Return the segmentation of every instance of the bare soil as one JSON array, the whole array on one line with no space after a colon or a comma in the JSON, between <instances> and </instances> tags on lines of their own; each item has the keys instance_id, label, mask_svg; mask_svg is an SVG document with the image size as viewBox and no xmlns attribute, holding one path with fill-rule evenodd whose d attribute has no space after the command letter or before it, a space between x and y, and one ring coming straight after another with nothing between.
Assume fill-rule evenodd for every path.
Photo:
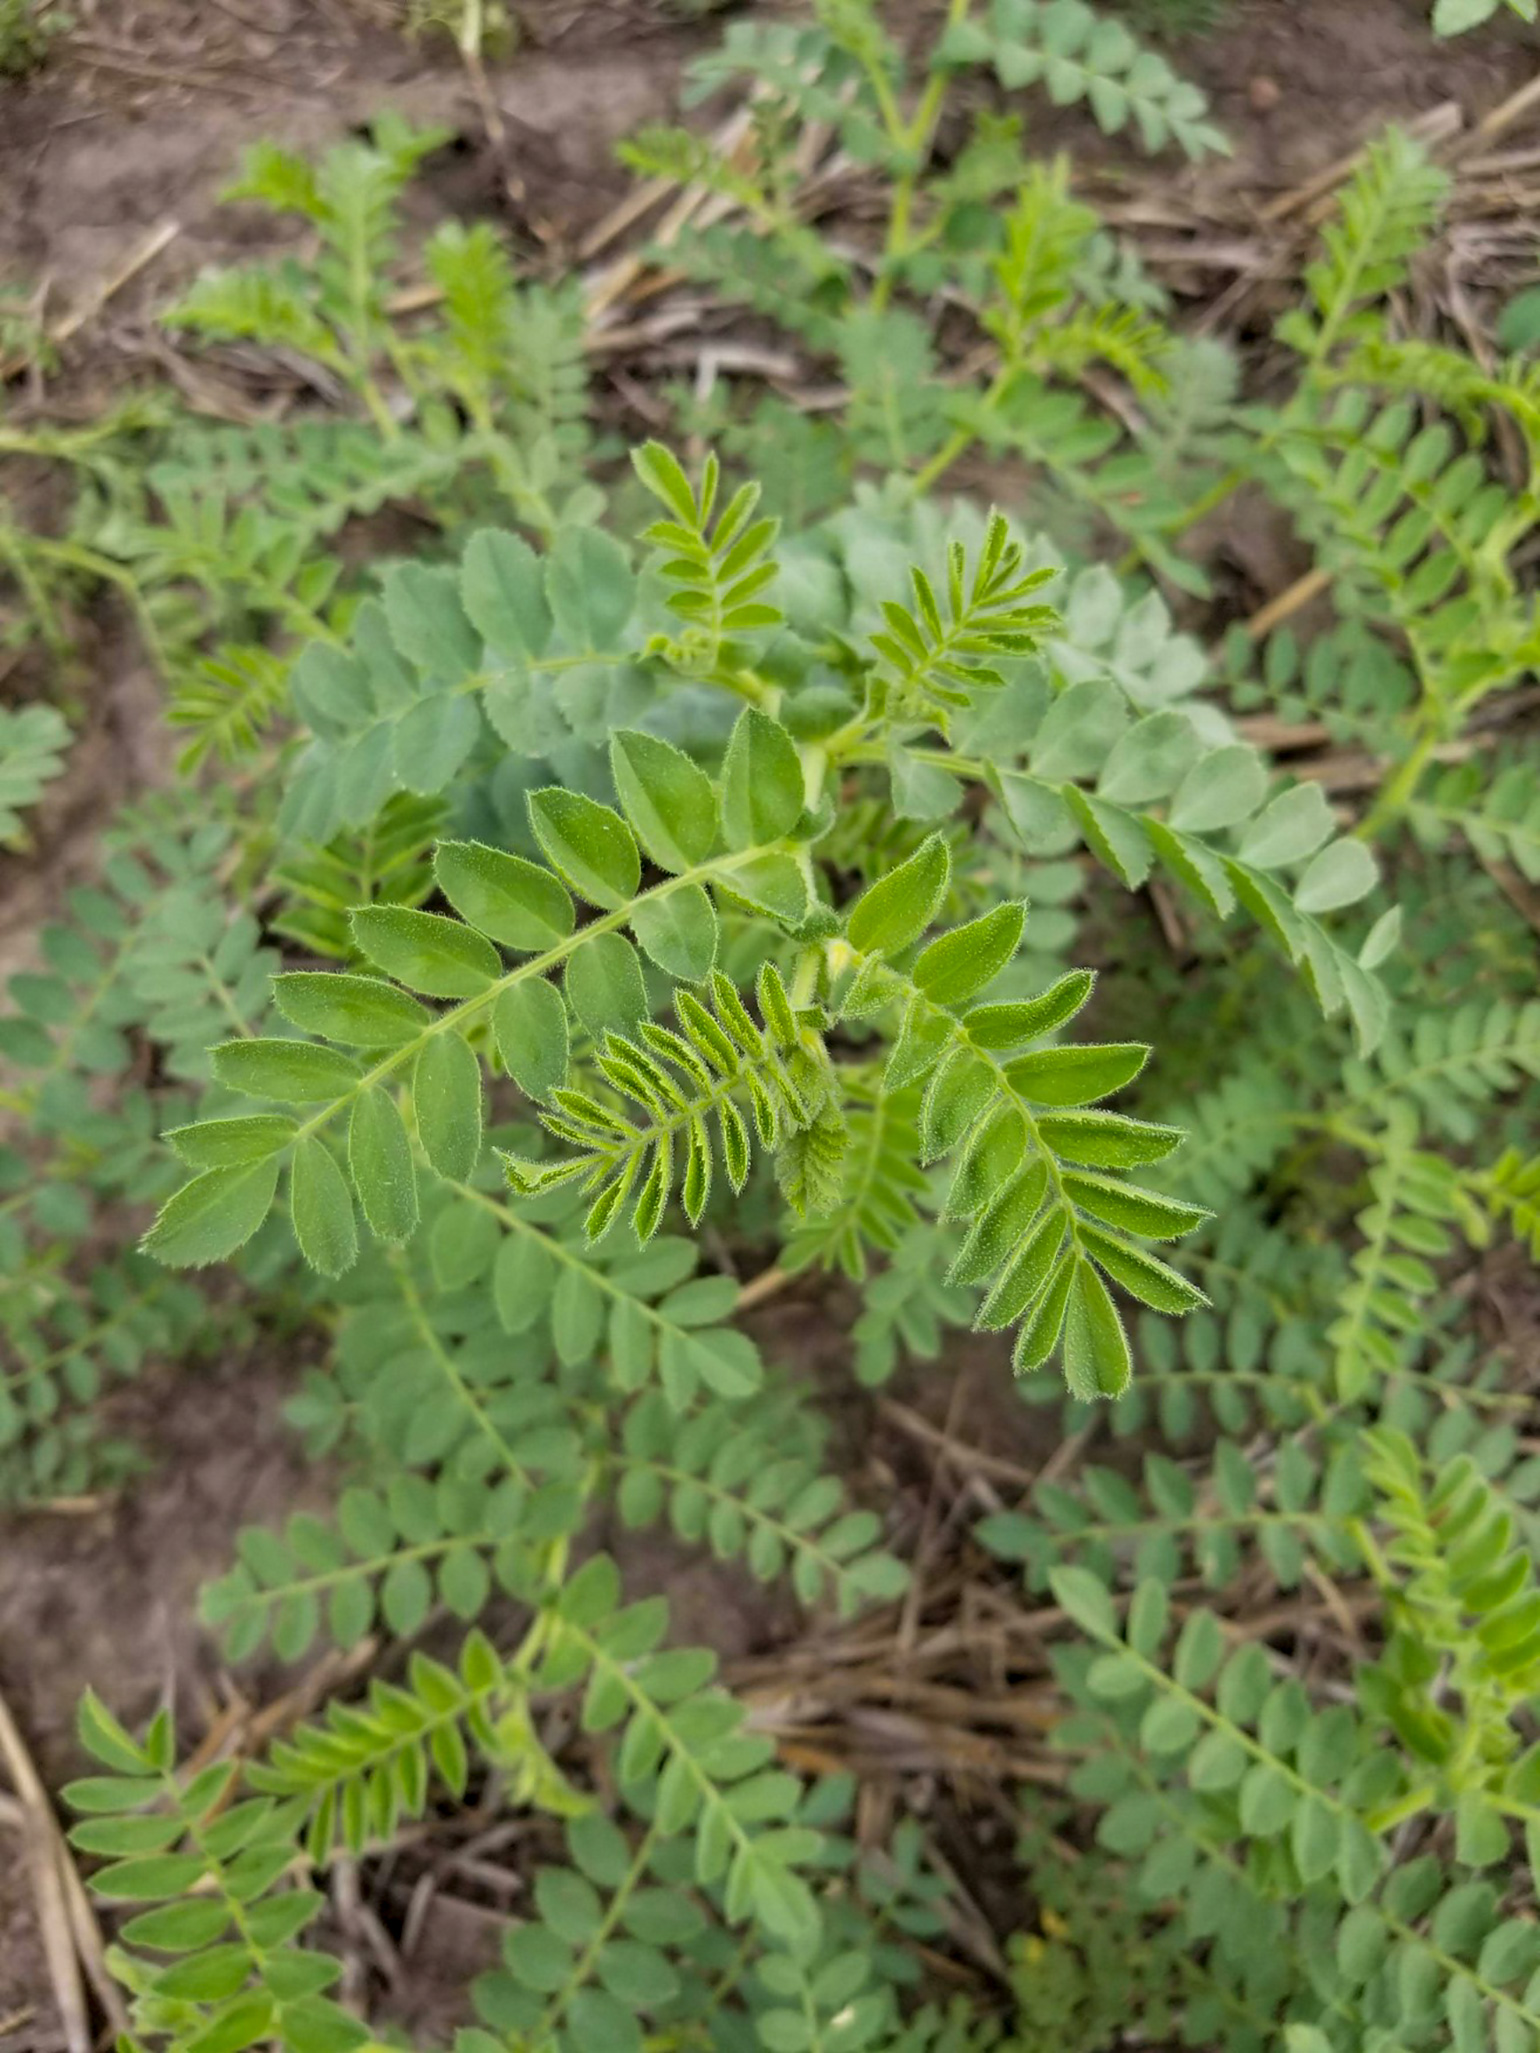
<instances>
[{"instance_id":1,"label":"bare soil","mask_svg":"<svg viewBox=\"0 0 1540 2053\"><path fill-rule=\"evenodd\" d=\"M50 314L93 301L165 222L177 225L162 252L115 292L67 348L46 407L75 419L170 365L150 311L203 266L242 255L274 237L267 217L216 204L244 146L263 136L308 149L326 144L388 105L420 120L440 121L461 139L427 170L412 204L439 213L494 213L530 261L558 272L626 186L613 158L614 140L642 122L674 112L681 68L722 24L671 0L516 0L514 49L487 71L501 135L489 140L485 106L446 37L408 41L388 0L73 0L76 25L35 83L0 86L0 282L46 283ZM172 1699L189 1737L234 1700L237 1684L196 1622L197 1587L227 1563L235 1530L326 1499L328 1479L305 1462L278 1413L296 1372L272 1345L206 1370L170 1363L118 1400L153 1464L146 1479L120 1497L0 1521L0 1690L52 1787L79 1769L74 1703L88 1681L130 1718ZM1197 309L1232 292L1242 275L1214 246L1255 236L1267 200L1311 179L1386 122L1458 104L1468 125L1515 93L1536 71L1540 37L1515 21L1449 47L1426 30L1427 0L1235 0L1218 33L1182 48L1176 61L1213 95L1217 117L1237 143L1230 162L1197 172L1114 150L1073 116L1024 110L1044 146L1073 147L1109 191L1122 192L1153 234L1169 219L1171 278ZM934 1477L938 1433L1033 1473L1052 1455L1057 1415L1029 1412L1010 1388L1002 1357L971 1342L886 1392L910 1423L853 1389L846 1374L848 1307L837 1291L800 1287L762 1314L762 1334L776 1357L815 1376L827 1391L856 1487L890 1509L899 1538L923 1551L934 1541ZM127 624L108 606L90 623L86 674L78 682L83 741L41 815L39 846L31 863L0 858L0 951L8 963L65 881L89 866L91 834L130 791L157 780L165 760L154 686ZM372 1884L402 1948L387 2015L427 2040L464 2021L463 1988L494 1945L495 1902L444 1894L406 1857ZM624 1537L622 1558L636 1592L667 1588L680 1633L713 1645L748 1676L793 1647L800 1626L786 1598L661 1539ZM51 2053L62 2043L25 1866L5 1815L0 1815L0 2048L4 2053ZM1230 537L1230 546L1257 564L1257 581L1276 589L1268 534ZM239 1690L258 1703L293 1683L278 1670L241 1675ZM1241 294L1224 319L1244 330L1254 306ZM894 5L902 23L921 23L934 7ZM880 1719L861 1727L875 1747L893 1741Z\"/></svg>"}]
</instances>

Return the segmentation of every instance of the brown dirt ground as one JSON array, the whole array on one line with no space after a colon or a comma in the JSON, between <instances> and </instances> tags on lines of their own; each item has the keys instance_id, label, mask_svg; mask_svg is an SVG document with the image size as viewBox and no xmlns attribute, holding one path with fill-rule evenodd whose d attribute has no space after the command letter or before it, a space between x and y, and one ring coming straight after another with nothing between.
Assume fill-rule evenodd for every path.
<instances>
[{"instance_id":1,"label":"brown dirt ground","mask_svg":"<svg viewBox=\"0 0 1540 2053\"><path fill-rule=\"evenodd\" d=\"M557 269L625 187L611 154L618 135L672 110L680 67L716 26L669 0L517 0L518 44L488 75L505 131L500 149L486 143L481 107L447 40L408 43L389 0L74 0L75 29L36 83L0 86L0 281L47 281L50 312L89 298L164 220L179 224L166 251L85 325L48 400L78 418L162 361L148 311L202 266L250 249L271 232L264 221L215 205L244 143L266 136L314 149L386 105L451 126L468 140L435 160L414 204L430 211L497 212L531 259ZM0 1520L0 1687L50 1785L78 1769L72 1707L88 1679L130 1718L169 1694L195 1734L233 1688L192 1609L197 1586L225 1564L235 1529L326 1496L277 1416L293 1369L270 1348L185 1379L168 1365L124 1398L124 1423L139 1426L156 1466L144 1484L95 1509ZM1237 155L1215 171L1143 170L1070 117L1030 112L1036 138L1083 150L1112 189L1193 200L1250 228L1258 202L1319 172L1388 119L1411 119L1453 99L1474 120L1534 75L1540 39L1514 22L1449 48L1431 42L1422 0L1235 0L1219 32L1186 48L1178 61L1210 91ZM82 744L44 813L38 861L0 866L0 943L23 932L89 854L89 830L120 797L160 774L153 682L110 607L92 626ZM766 1313L763 1333L779 1358L815 1373L829 1390L853 1471L871 1481L909 1539L924 1531L932 1470L922 1442L897 1430L843 1380L843 1304L798 1292ZM485 1909L435 1893L406 1857L371 1885L410 1944L386 2009L405 2027L436 2038L463 2016L458 1992L488 1954L492 1924ZM667 1587L681 1626L736 1661L770 1653L796 1631L791 1607L663 1540L626 1540L626 1567L636 1589ZM993 1352L950 1348L943 1369L910 1374L893 1393L933 1422L1032 1470L1057 1440L1054 1418L1017 1404ZM0 2050L54 2053L61 2039L17 1840L0 1818ZM240 1679L257 1701L285 1685L278 1672ZM1195 303L1214 288L1199 262L1187 270ZM935 9L895 4L893 18L917 22ZM970 1369L964 1407L954 1408L956 1378Z\"/></svg>"}]
</instances>

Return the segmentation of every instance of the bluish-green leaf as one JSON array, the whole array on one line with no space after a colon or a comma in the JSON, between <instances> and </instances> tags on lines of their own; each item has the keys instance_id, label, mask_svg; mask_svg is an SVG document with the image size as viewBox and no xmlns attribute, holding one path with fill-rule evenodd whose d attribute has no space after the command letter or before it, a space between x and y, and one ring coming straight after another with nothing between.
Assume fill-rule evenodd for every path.
<instances>
[{"instance_id":1,"label":"bluish-green leaf","mask_svg":"<svg viewBox=\"0 0 1540 2053\"><path fill-rule=\"evenodd\" d=\"M1252 821L1237 850L1241 862L1265 870L1303 861L1329 840L1335 829L1331 808L1319 783L1304 782L1280 794Z\"/></svg>"},{"instance_id":2,"label":"bluish-green leaf","mask_svg":"<svg viewBox=\"0 0 1540 2053\"><path fill-rule=\"evenodd\" d=\"M1378 881L1378 866L1370 849L1360 840L1343 838L1328 845L1315 856L1304 871L1294 895L1295 906L1301 912L1315 914L1336 910L1355 903L1374 889Z\"/></svg>"},{"instance_id":3,"label":"bluish-green leaf","mask_svg":"<svg viewBox=\"0 0 1540 2053\"><path fill-rule=\"evenodd\" d=\"M562 529L552 544L547 563L546 591L556 628L574 653L613 654L632 610L636 581L623 548L609 535L594 527Z\"/></svg>"},{"instance_id":4,"label":"bluish-green leaf","mask_svg":"<svg viewBox=\"0 0 1540 2053\"><path fill-rule=\"evenodd\" d=\"M551 633L551 613L545 596L544 569L538 556L521 538L496 530L482 530L472 536L462 556L460 596L472 626L496 654L518 658L537 657L545 648Z\"/></svg>"},{"instance_id":5,"label":"bluish-green leaf","mask_svg":"<svg viewBox=\"0 0 1540 2053\"><path fill-rule=\"evenodd\" d=\"M1239 824L1253 814L1261 804L1267 791L1267 770L1258 750L1239 742L1208 752L1192 765L1173 796L1168 816L1170 826L1184 833L1204 834Z\"/></svg>"},{"instance_id":6,"label":"bluish-green leaf","mask_svg":"<svg viewBox=\"0 0 1540 2053\"><path fill-rule=\"evenodd\" d=\"M406 562L392 567L383 578L382 596L392 639L398 651L427 674L454 683L478 670L481 653L480 643L461 605L457 580L452 570Z\"/></svg>"}]
</instances>

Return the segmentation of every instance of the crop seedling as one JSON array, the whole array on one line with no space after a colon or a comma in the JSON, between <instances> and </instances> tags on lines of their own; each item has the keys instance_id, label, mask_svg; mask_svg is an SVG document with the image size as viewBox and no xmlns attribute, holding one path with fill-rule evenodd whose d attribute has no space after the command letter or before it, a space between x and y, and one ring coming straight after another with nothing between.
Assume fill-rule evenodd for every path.
<instances>
[{"instance_id":1,"label":"crop seedling","mask_svg":"<svg viewBox=\"0 0 1540 2053\"><path fill-rule=\"evenodd\" d=\"M872 4L822 0L806 21L730 22L699 83L757 82L740 149L718 154L684 129L638 138L633 162L705 189L669 263L764 318L845 394L837 412L682 398L677 429L614 465L590 428L578 299L519 282L487 225L441 227L421 249L432 305L400 292L398 196L438 137L387 118L315 163L263 145L237 191L303 221L316 254L204 277L167 316L207 342L283 343L336 406L239 433L156 413L0 444L79 471L76 524L53 539L0 528L16 622L63 645L82 580L111 577L166 667L182 787L125 813L9 988L0 1162L0 1493L23 1506L131 1485L142 1460L102 1397L142 1365L304 1339L287 1417L336 1485L331 1503L244 1532L201 1606L230 1663L345 1653L298 1719L237 1755L87 1695L72 1840L108 1913L131 2053L350 2053L385 2028L344 1973L325 1883L469 1812L516 1822L495 1963L470 1984L455 2053L1087 2053L1128 2043L1313 2053L1540 2044L1540 1597L1533 1566L1539 1484L1521 1354L1485 1315L1481 1261L1540 1252L1540 1012L1524 886L1540 879L1540 786L1511 691L1534 665L1535 369L1404 332L1399 300L1448 199L1446 174L1395 131L1362 153L1275 340L1287 373L1255 404L1222 349L1177 338L1157 289L1023 133L985 111L943 161L956 79L1035 86L1152 149L1222 147L1199 96L1124 27L1070 0L958 0L910 70ZM848 1339L848 1405L921 1362L950 1390L968 1358L1063 1427L1054 1461L1023 1491L991 1467L963 1546L1003 1625L992 1699L1019 1692L1044 1781L994 1792L1020 1843L996 1859L1020 1929L989 1932L987 1973L953 1959L958 1885L921 1806L875 1836L853 1779L781 1733L636 1584L627 1536L653 1527L841 1628L916 1603L913 1535L756 1308L774 1294ZM1269 493L1309 548L1319 612L1203 648L1161 593L1206 594L1196 520L1243 488ZM20 846L69 743L59 709L0 712L0 840ZM1369 766L1351 808L1268 753L1280 723L1310 719ZM421 550L357 568L334 541L350 517L406 497L427 516ZM871 247L823 233L819 148L882 206ZM939 497L981 449L1013 465L1004 510Z\"/></svg>"}]
</instances>

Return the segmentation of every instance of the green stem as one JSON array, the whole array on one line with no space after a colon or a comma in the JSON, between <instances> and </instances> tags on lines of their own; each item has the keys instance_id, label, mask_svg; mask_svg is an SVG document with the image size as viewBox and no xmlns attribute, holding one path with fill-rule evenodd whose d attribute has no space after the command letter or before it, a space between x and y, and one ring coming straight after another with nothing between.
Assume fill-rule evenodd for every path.
<instances>
[{"instance_id":1,"label":"green stem","mask_svg":"<svg viewBox=\"0 0 1540 2053\"><path fill-rule=\"evenodd\" d=\"M477 1430L499 1457L511 1477L528 1486L531 1480L530 1473L465 1381L429 1317L421 1296L404 1260L398 1255L393 1258L402 1295L418 1333L458 1403L471 1419Z\"/></svg>"},{"instance_id":2,"label":"green stem","mask_svg":"<svg viewBox=\"0 0 1540 2053\"><path fill-rule=\"evenodd\" d=\"M935 454L908 482L912 497L923 497L951 465L971 447L976 439L971 430L957 429ZM1003 373L992 384L986 393L983 403L986 409L1002 390Z\"/></svg>"},{"instance_id":3,"label":"green stem","mask_svg":"<svg viewBox=\"0 0 1540 2053\"><path fill-rule=\"evenodd\" d=\"M70 642L50 597L28 559L28 549L37 549L39 537L30 537L24 546L20 532L7 521L0 521L0 562L8 566L28 605L43 640L52 656L61 661L69 652Z\"/></svg>"},{"instance_id":4,"label":"green stem","mask_svg":"<svg viewBox=\"0 0 1540 2053\"><path fill-rule=\"evenodd\" d=\"M931 54L931 75L912 118L906 125L900 117L887 80L876 62L865 65L889 141L907 160L906 167L896 181L881 261L871 297L872 310L880 312L889 304L898 268L913 247L911 223L919 182L927 166L948 83L948 75L937 63L937 54L942 40L966 19L972 0L950 0L946 20Z\"/></svg>"},{"instance_id":5,"label":"green stem","mask_svg":"<svg viewBox=\"0 0 1540 2053\"><path fill-rule=\"evenodd\" d=\"M233 1888L228 1878L224 1861L210 1851L202 1828L208 1815L194 1819L183 1811L183 1790L172 1770L159 1770L163 1790L172 1806L182 1817L187 1838L204 1864L205 1875L222 1904L249 1960L261 1994L271 1996L266 1973L273 1955L253 1934L247 1915L249 1893ZM273 1999L276 2013L277 2000Z\"/></svg>"},{"instance_id":6,"label":"green stem","mask_svg":"<svg viewBox=\"0 0 1540 2053\"><path fill-rule=\"evenodd\" d=\"M1184 1704L1207 1726L1227 1734L1260 1765L1266 1766L1287 1781L1299 1797L1312 1797L1340 1816L1367 1827L1367 1821L1340 1797L1308 1781L1292 1764L1270 1751L1247 1729L1226 1716L1197 1693L1177 1683L1175 1679L1116 1634L1096 1632L1092 1635L1139 1669L1146 1680Z\"/></svg>"},{"instance_id":7,"label":"green stem","mask_svg":"<svg viewBox=\"0 0 1540 2053\"><path fill-rule=\"evenodd\" d=\"M626 1874L616 1889L598 1926L576 1960L565 1982L552 1996L533 2031L531 2043L537 2046L555 2042L552 2037L574 1997L593 1976L601 1952L620 1924L632 1895L643 1878L659 1837L658 1828L654 1822L636 1848Z\"/></svg>"},{"instance_id":8,"label":"green stem","mask_svg":"<svg viewBox=\"0 0 1540 2053\"><path fill-rule=\"evenodd\" d=\"M130 604L153 659L163 672L169 672L169 660L163 643L143 597L138 581L128 568L97 552L71 542L33 536L27 545L34 552L117 586Z\"/></svg>"},{"instance_id":9,"label":"green stem","mask_svg":"<svg viewBox=\"0 0 1540 2053\"><path fill-rule=\"evenodd\" d=\"M255 1590L242 1607L243 1612L270 1610L276 1605L297 1596L328 1591L347 1581L376 1578L402 1562L426 1562L465 1546L490 1550L497 1545L500 1535L494 1531L456 1531L430 1541L393 1548L389 1553L364 1560L357 1560L281 1584L266 1584ZM231 1618L243 1613L231 1612Z\"/></svg>"},{"instance_id":10,"label":"green stem","mask_svg":"<svg viewBox=\"0 0 1540 2053\"><path fill-rule=\"evenodd\" d=\"M561 1637L572 1639L583 1649L593 1670L602 1674L616 1685L633 1708L653 1722L661 1734L664 1748L694 1785L704 1809L714 1812L722 1822L721 1836L736 1853L747 1856L753 1853L754 1837L737 1815L730 1799L703 1766L687 1732L680 1729L676 1713L689 1706L663 1706L636 1680L635 1663L615 1658L596 1634L572 1617L550 1614Z\"/></svg>"},{"instance_id":11,"label":"green stem","mask_svg":"<svg viewBox=\"0 0 1540 2053\"><path fill-rule=\"evenodd\" d=\"M1364 840L1372 840L1398 818L1412 802L1425 771L1439 743L1439 733L1432 721L1425 715L1421 732L1413 748L1382 788L1369 812L1356 831Z\"/></svg>"}]
</instances>

